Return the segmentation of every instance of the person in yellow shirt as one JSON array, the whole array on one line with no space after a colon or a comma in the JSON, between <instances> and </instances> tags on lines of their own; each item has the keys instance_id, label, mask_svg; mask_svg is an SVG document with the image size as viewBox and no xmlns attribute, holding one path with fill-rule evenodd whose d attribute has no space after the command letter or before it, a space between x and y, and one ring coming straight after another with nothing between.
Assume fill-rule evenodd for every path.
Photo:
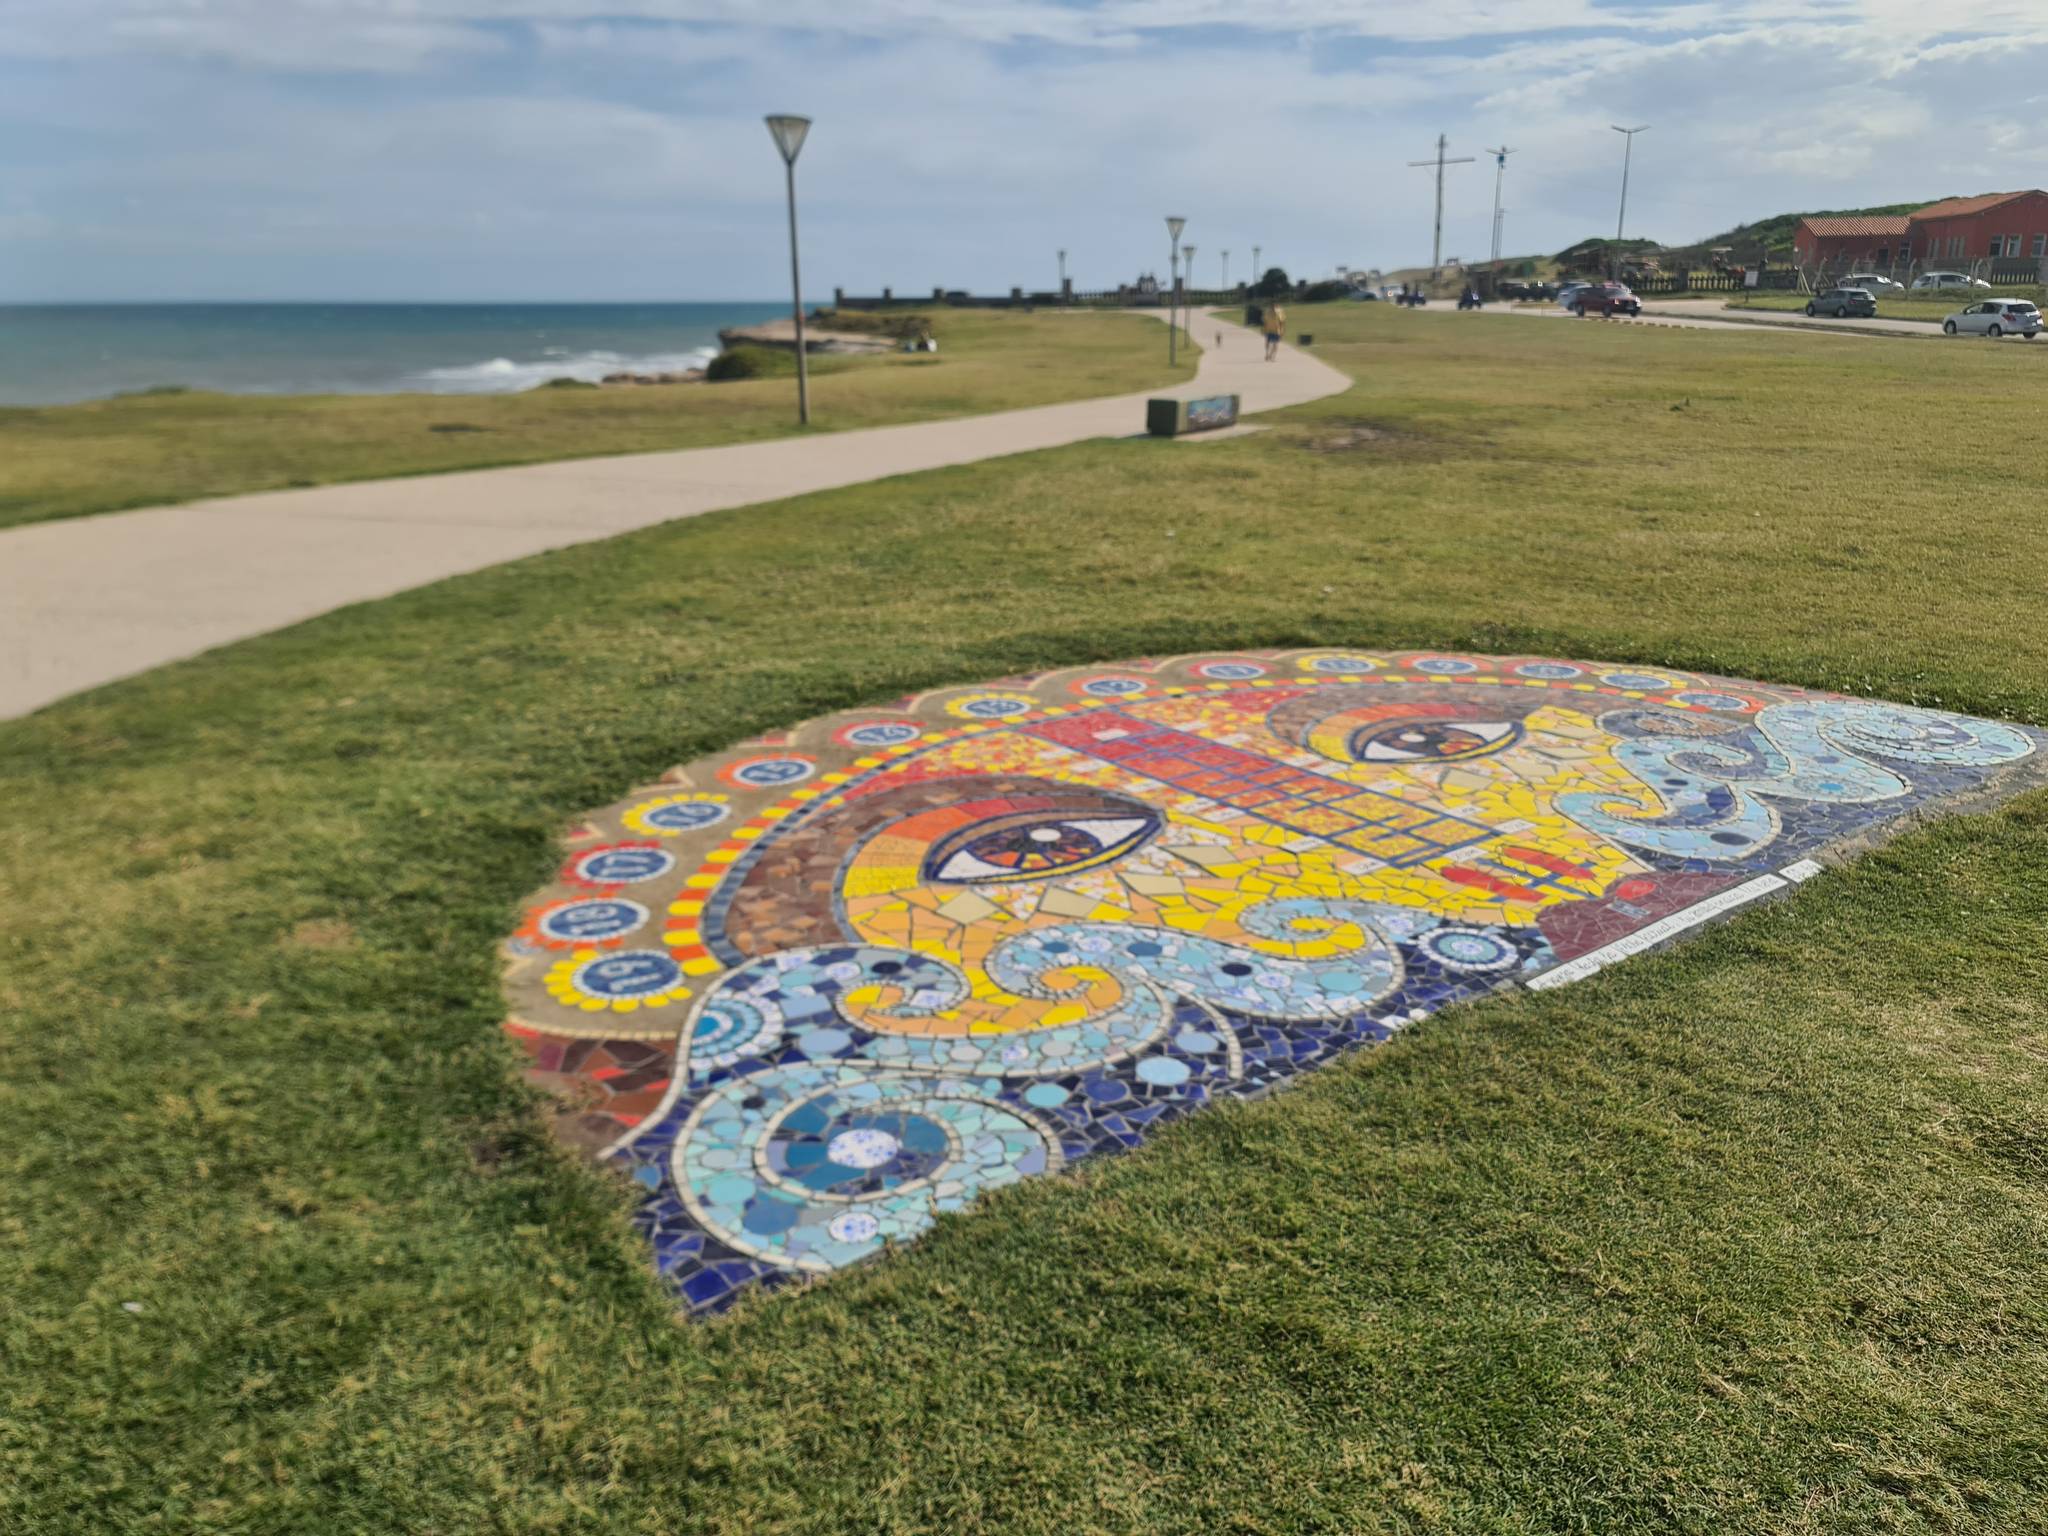
<instances>
[{"instance_id":1,"label":"person in yellow shirt","mask_svg":"<svg viewBox=\"0 0 2048 1536\"><path fill-rule=\"evenodd\" d=\"M1285 312L1278 303L1270 303L1263 309L1262 326L1265 339L1265 359L1269 361L1275 357L1284 332Z\"/></svg>"}]
</instances>

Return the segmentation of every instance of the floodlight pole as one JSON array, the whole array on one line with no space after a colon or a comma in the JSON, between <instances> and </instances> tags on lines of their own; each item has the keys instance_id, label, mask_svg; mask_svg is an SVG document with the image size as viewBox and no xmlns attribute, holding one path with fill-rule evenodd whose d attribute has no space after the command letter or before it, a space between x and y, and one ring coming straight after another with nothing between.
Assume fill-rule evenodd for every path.
<instances>
[{"instance_id":1,"label":"floodlight pole","mask_svg":"<svg viewBox=\"0 0 2048 1536\"><path fill-rule=\"evenodd\" d=\"M1059 268L1059 286L1062 302L1064 302L1066 286L1066 262L1067 254L1066 250L1062 249L1057 252Z\"/></svg>"},{"instance_id":2,"label":"floodlight pole","mask_svg":"<svg viewBox=\"0 0 2048 1536\"><path fill-rule=\"evenodd\" d=\"M794 165L810 126L810 119L788 114L774 114L765 119L785 163L799 407L800 425L809 425L806 347L798 249L798 237L794 177Z\"/></svg>"},{"instance_id":3,"label":"floodlight pole","mask_svg":"<svg viewBox=\"0 0 2048 1536\"><path fill-rule=\"evenodd\" d=\"M1516 150L1503 146L1486 151L1496 156L1496 185L1492 231L1492 262L1497 280L1502 251L1502 188L1506 158Z\"/></svg>"},{"instance_id":4,"label":"floodlight pole","mask_svg":"<svg viewBox=\"0 0 2048 1536\"><path fill-rule=\"evenodd\" d=\"M1635 127L1625 127L1610 125L1615 131L1624 135L1625 141L1624 170L1621 185L1620 204L1617 221L1617 247L1624 238L1625 212L1630 169L1633 137L1643 131L1647 131L1650 125L1642 125ZM1616 251L1617 262L1620 253Z\"/></svg>"},{"instance_id":5,"label":"floodlight pole","mask_svg":"<svg viewBox=\"0 0 2048 1536\"><path fill-rule=\"evenodd\" d=\"M1228 277L1229 251L1226 247L1221 253L1221 268L1222 288L1227 292L1229 288Z\"/></svg>"},{"instance_id":6,"label":"floodlight pole","mask_svg":"<svg viewBox=\"0 0 2048 1536\"><path fill-rule=\"evenodd\" d=\"M1193 280L1195 273L1195 261L1196 247L1190 243L1182 246L1187 286L1182 305L1182 315L1189 339L1192 347L1194 341L1192 330Z\"/></svg>"},{"instance_id":7,"label":"floodlight pole","mask_svg":"<svg viewBox=\"0 0 2048 1536\"><path fill-rule=\"evenodd\" d=\"M1251 281L1254 288L1262 281L1263 273L1260 264L1261 247L1256 245L1252 248L1253 264L1252 270L1253 274Z\"/></svg>"},{"instance_id":8,"label":"floodlight pole","mask_svg":"<svg viewBox=\"0 0 2048 1536\"><path fill-rule=\"evenodd\" d=\"M1184 217L1168 216L1165 221L1169 231L1170 243L1170 281L1168 293L1169 366L1177 365L1177 306L1179 282L1179 238L1187 222Z\"/></svg>"}]
</instances>

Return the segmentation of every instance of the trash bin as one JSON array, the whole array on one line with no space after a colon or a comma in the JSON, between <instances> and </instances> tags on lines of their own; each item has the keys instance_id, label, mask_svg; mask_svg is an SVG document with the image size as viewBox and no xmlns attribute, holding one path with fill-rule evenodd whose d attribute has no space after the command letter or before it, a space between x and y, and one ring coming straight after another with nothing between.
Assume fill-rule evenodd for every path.
<instances>
[{"instance_id":1,"label":"trash bin","mask_svg":"<svg viewBox=\"0 0 2048 1536\"><path fill-rule=\"evenodd\" d=\"M1314 339L1312 333L1299 333L1297 337L1297 345L1304 347L1312 346Z\"/></svg>"}]
</instances>

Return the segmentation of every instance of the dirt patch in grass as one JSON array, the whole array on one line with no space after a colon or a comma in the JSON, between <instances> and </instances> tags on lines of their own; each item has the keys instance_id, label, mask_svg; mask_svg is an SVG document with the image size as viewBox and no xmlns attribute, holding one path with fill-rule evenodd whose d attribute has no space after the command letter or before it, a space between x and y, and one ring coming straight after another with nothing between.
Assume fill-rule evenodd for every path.
<instances>
[{"instance_id":1,"label":"dirt patch in grass","mask_svg":"<svg viewBox=\"0 0 2048 1536\"><path fill-rule=\"evenodd\" d=\"M314 919L298 922L285 941L289 947L320 950L333 950L349 948L355 943L356 936L354 926L343 919Z\"/></svg>"},{"instance_id":2,"label":"dirt patch in grass","mask_svg":"<svg viewBox=\"0 0 2048 1536\"><path fill-rule=\"evenodd\" d=\"M1419 434L1366 419L1351 419L1318 423L1297 441L1302 448L1319 455L1369 454L1408 459L1440 456L1442 446Z\"/></svg>"}]
</instances>

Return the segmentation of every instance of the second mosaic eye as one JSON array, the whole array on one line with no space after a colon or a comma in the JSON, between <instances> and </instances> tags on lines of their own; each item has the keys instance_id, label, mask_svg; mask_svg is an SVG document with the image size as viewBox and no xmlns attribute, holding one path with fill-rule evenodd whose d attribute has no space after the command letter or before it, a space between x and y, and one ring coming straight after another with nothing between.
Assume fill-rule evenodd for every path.
<instances>
[{"instance_id":1,"label":"second mosaic eye","mask_svg":"<svg viewBox=\"0 0 2048 1536\"><path fill-rule=\"evenodd\" d=\"M958 882L1010 880L1063 873L1107 861L1130 851L1151 836L1160 826L1159 817L1130 817L1021 819L964 830L934 849L927 863L927 877L935 881Z\"/></svg>"},{"instance_id":2,"label":"second mosaic eye","mask_svg":"<svg viewBox=\"0 0 2048 1536\"><path fill-rule=\"evenodd\" d=\"M1362 762L1429 762L1452 761L1489 755L1515 743L1523 734L1521 725L1507 721L1471 721L1454 719L1401 722L1374 725L1354 732L1349 745L1352 758Z\"/></svg>"}]
</instances>

